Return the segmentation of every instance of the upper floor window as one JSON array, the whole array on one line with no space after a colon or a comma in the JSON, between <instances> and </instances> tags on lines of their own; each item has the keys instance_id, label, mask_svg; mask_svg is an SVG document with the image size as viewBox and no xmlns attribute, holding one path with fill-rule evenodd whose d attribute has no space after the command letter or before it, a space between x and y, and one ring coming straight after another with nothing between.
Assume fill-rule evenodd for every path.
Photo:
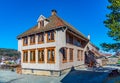
<instances>
[{"instance_id":1,"label":"upper floor window","mask_svg":"<svg viewBox=\"0 0 120 83\"><path fill-rule=\"evenodd\" d=\"M30 44L35 44L35 35L31 35L30 38Z\"/></svg>"},{"instance_id":2,"label":"upper floor window","mask_svg":"<svg viewBox=\"0 0 120 83\"><path fill-rule=\"evenodd\" d=\"M75 41L76 39L75 44L75 45L81 47L81 41L80 40L76 38Z\"/></svg>"},{"instance_id":3,"label":"upper floor window","mask_svg":"<svg viewBox=\"0 0 120 83\"><path fill-rule=\"evenodd\" d=\"M71 47L69 50L70 55L69 53L70 56L69 57L70 61L73 61L73 49Z\"/></svg>"},{"instance_id":4,"label":"upper floor window","mask_svg":"<svg viewBox=\"0 0 120 83\"><path fill-rule=\"evenodd\" d=\"M23 62L28 62L28 51L26 50L24 51L23 52Z\"/></svg>"},{"instance_id":5,"label":"upper floor window","mask_svg":"<svg viewBox=\"0 0 120 83\"><path fill-rule=\"evenodd\" d=\"M47 40L48 42L52 42L55 41L55 37L54 33L55 35L54 31L51 31L47 32Z\"/></svg>"},{"instance_id":6,"label":"upper floor window","mask_svg":"<svg viewBox=\"0 0 120 83\"><path fill-rule=\"evenodd\" d=\"M43 63L44 61L44 55L45 57L44 53L44 49L39 49L38 52L38 62Z\"/></svg>"},{"instance_id":7,"label":"upper floor window","mask_svg":"<svg viewBox=\"0 0 120 83\"><path fill-rule=\"evenodd\" d=\"M38 43L43 43L44 41L44 33L40 33L39 35L38 33Z\"/></svg>"},{"instance_id":8,"label":"upper floor window","mask_svg":"<svg viewBox=\"0 0 120 83\"><path fill-rule=\"evenodd\" d=\"M47 51L47 62L50 63L55 63L55 48L48 48Z\"/></svg>"},{"instance_id":9,"label":"upper floor window","mask_svg":"<svg viewBox=\"0 0 120 83\"><path fill-rule=\"evenodd\" d=\"M28 39L29 38L25 37L23 39L23 46L28 45Z\"/></svg>"},{"instance_id":10,"label":"upper floor window","mask_svg":"<svg viewBox=\"0 0 120 83\"><path fill-rule=\"evenodd\" d=\"M35 62L35 50L30 50L30 62Z\"/></svg>"},{"instance_id":11,"label":"upper floor window","mask_svg":"<svg viewBox=\"0 0 120 83\"><path fill-rule=\"evenodd\" d=\"M67 62L67 48L63 48L61 49L62 55L62 60L63 62Z\"/></svg>"},{"instance_id":12,"label":"upper floor window","mask_svg":"<svg viewBox=\"0 0 120 83\"><path fill-rule=\"evenodd\" d=\"M73 36L71 35L69 35L69 43L72 44L73 44Z\"/></svg>"}]
</instances>

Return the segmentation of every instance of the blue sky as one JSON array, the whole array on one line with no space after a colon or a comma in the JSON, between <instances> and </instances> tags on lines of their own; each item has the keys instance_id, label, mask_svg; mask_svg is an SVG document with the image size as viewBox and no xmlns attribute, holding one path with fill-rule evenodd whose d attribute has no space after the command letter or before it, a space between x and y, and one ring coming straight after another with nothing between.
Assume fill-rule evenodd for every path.
<instances>
[{"instance_id":1,"label":"blue sky","mask_svg":"<svg viewBox=\"0 0 120 83\"><path fill-rule=\"evenodd\" d=\"M108 37L106 33L107 33L108 29L104 26L103 22L106 18L105 15L110 12L109 11L106 7L109 3L108 4L107 0L0 0L0 40L0 48L12 48L17 49L17 41L16 36L27 30L33 26L37 24L37 20L39 16L41 14L45 16L45 17L49 17L51 15L51 11L52 9L56 9L58 13L57 13L59 17L60 17L72 25L76 28L86 36L89 34L91 35L91 42L97 46L100 47L99 44L101 44L103 42L113 42L111 38Z\"/></svg>"}]
</instances>

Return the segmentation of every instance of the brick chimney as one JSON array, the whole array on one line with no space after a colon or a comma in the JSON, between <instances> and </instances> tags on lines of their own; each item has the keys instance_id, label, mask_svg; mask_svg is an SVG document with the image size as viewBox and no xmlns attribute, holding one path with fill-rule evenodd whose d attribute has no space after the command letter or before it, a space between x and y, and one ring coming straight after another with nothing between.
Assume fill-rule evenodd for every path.
<instances>
[{"instance_id":1,"label":"brick chimney","mask_svg":"<svg viewBox=\"0 0 120 83\"><path fill-rule=\"evenodd\" d=\"M52 13L50 14L55 15L57 14L57 11L56 10L52 10Z\"/></svg>"}]
</instances>

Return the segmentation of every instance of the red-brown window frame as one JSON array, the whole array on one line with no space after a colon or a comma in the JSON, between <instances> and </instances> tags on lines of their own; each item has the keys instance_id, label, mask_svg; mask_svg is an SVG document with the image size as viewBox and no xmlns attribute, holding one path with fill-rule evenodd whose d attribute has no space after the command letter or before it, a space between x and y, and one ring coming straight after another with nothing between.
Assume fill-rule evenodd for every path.
<instances>
[{"instance_id":1,"label":"red-brown window frame","mask_svg":"<svg viewBox=\"0 0 120 83\"><path fill-rule=\"evenodd\" d=\"M55 40L55 35L55 31L50 31L46 33L47 35L47 42L54 42ZM50 40L49 40L48 36L49 38L48 33L50 33ZM54 39L52 39L52 38L52 33L54 34L53 38L54 36Z\"/></svg>"},{"instance_id":2,"label":"red-brown window frame","mask_svg":"<svg viewBox=\"0 0 120 83\"><path fill-rule=\"evenodd\" d=\"M30 38L30 45L36 44L35 43L36 39L35 41L36 37L35 39L36 36L35 35L31 35ZM31 38L33 37L33 42Z\"/></svg>"},{"instance_id":3,"label":"red-brown window frame","mask_svg":"<svg viewBox=\"0 0 120 83\"><path fill-rule=\"evenodd\" d=\"M38 62L40 63L44 63L45 61L45 49L43 48L38 48ZM43 57L44 59L43 60L39 60L39 55L40 57L39 52L39 51L42 52L43 50L44 54L43 52ZM42 56L42 55L41 54L41 56Z\"/></svg>"},{"instance_id":4,"label":"red-brown window frame","mask_svg":"<svg viewBox=\"0 0 120 83\"><path fill-rule=\"evenodd\" d=\"M69 61L72 62L73 62L73 48L69 48Z\"/></svg>"},{"instance_id":5,"label":"red-brown window frame","mask_svg":"<svg viewBox=\"0 0 120 83\"><path fill-rule=\"evenodd\" d=\"M28 61L28 50L23 50L22 53L23 51L23 56L22 57L23 63L27 63ZM27 53L26 57L25 58L24 54Z\"/></svg>"},{"instance_id":6,"label":"red-brown window frame","mask_svg":"<svg viewBox=\"0 0 120 83\"><path fill-rule=\"evenodd\" d=\"M55 63L56 59L55 61L55 47L50 47L48 48L47 49L47 63ZM52 60L51 56L52 58L52 53L51 53L53 49L54 51L54 61L50 60L52 61L48 61L48 50L50 50L50 57Z\"/></svg>"},{"instance_id":7,"label":"red-brown window frame","mask_svg":"<svg viewBox=\"0 0 120 83\"><path fill-rule=\"evenodd\" d=\"M35 49L30 49L30 63L35 63L36 61L36 53ZM33 60L31 60L31 55L32 57L31 52L34 52L33 56Z\"/></svg>"},{"instance_id":8,"label":"red-brown window frame","mask_svg":"<svg viewBox=\"0 0 120 83\"><path fill-rule=\"evenodd\" d=\"M44 43L44 33L39 33L38 36L38 44ZM42 37L42 41L39 41L39 37Z\"/></svg>"},{"instance_id":9,"label":"red-brown window frame","mask_svg":"<svg viewBox=\"0 0 120 83\"><path fill-rule=\"evenodd\" d=\"M28 44L28 37L24 37L23 40L23 45L23 46L27 46ZM27 41L27 43L24 42L25 41Z\"/></svg>"}]
</instances>

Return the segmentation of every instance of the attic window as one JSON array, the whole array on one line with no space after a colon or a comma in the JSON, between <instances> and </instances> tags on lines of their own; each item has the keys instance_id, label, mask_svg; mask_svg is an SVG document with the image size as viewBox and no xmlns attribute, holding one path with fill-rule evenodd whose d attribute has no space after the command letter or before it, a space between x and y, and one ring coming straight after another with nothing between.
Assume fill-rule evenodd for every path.
<instances>
[{"instance_id":1,"label":"attic window","mask_svg":"<svg viewBox=\"0 0 120 83\"><path fill-rule=\"evenodd\" d=\"M40 27L44 27L44 20L41 20L40 23Z\"/></svg>"}]
</instances>

